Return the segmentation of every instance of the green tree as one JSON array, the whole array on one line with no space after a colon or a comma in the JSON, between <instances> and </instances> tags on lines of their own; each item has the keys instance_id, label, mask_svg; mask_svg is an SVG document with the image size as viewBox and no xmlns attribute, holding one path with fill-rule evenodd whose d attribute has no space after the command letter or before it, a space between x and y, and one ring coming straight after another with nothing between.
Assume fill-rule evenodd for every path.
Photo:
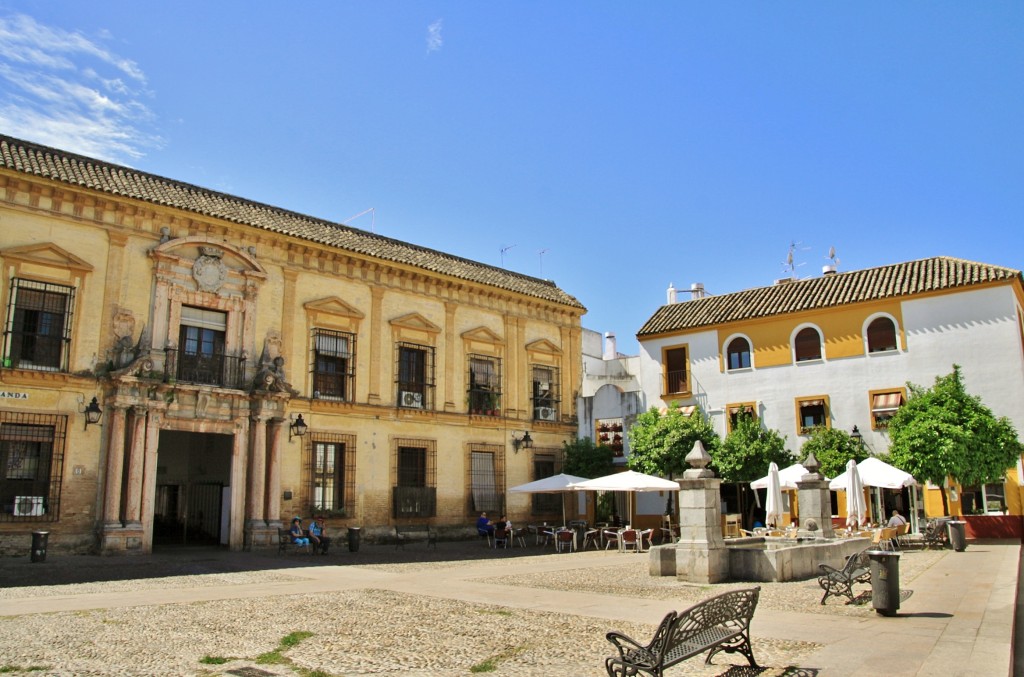
<instances>
[{"instance_id":1,"label":"green tree","mask_svg":"<svg viewBox=\"0 0 1024 677\"><path fill-rule=\"evenodd\" d=\"M813 453L819 463L819 472L829 477L834 477L845 472L847 463L851 458L859 463L869 456L862 442L843 430L819 426L812 430L808 439L803 445L800 451L800 456L805 459L809 453Z\"/></svg>"},{"instance_id":2,"label":"green tree","mask_svg":"<svg viewBox=\"0 0 1024 677\"><path fill-rule=\"evenodd\" d=\"M665 414L654 408L639 415L629 430L630 454L628 464L631 469L648 474L672 478L688 468L685 458L699 439L711 455L719 443L719 438L710 423L698 412L686 417L677 406L673 405Z\"/></svg>"},{"instance_id":3,"label":"green tree","mask_svg":"<svg viewBox=\"0 0 1024 677\"><path fill-rule=\"evenodd\" d=\"M954 364L952 373L937 377L931 389L908 383L909 398L889 421L890 455L893 464L921 480L926 480L940 487L944 513L949 514L946 481L950 478L965 485L1001 482L1009 468L1013 467L1024 451L1012 423L1005 417L997 417L981 401L979 397L969 394L964 387L960 365Z\"/></svg>"},{"instance_id":4,"label":"green tree","mask_svg":"<svg viewBox=\"0 0 1024 677\"><path fill-rule=\"evenodd\" d=\"M758 419L744 412L739 414L735 425L714 452L710 452L716 473L726 482L749 482L764 476L770 463L776 462L780 469L792 465L795 461L792 453L787 450L785 438L777 431L764 428Z\"/></svg>"},{"instance_id":5,"label":"green tree","mask_svg":"<svg viewBox=\"0 0 1024 677\"><path fill-rule=\"evenodd\" d=\"M563 473L590 479L607 475L614 471L614 452L610 447L596 444L588 438L577 438L563 443Z\"/></svg>"}]
</instances>

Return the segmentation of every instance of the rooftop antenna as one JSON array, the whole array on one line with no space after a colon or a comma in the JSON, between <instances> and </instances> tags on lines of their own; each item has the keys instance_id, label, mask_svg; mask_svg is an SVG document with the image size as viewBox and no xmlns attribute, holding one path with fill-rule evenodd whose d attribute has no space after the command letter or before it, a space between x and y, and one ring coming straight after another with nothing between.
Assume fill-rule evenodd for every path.
<instances>
[{"instance_id":1,"label":"rooftop antenna","mask_svg":"<svg viewBox=\"0 0 1024 677\"><path fill-rule=\"evenodd\" d=\"M803 262L795 264L794 253L801 242L791 241L786 260L783 265L784 269L789 273L791 279L795 279L796 275L795 268L806 264ZM805 250L809 248L803 247L802 250Z\"/></svg>"},{"instance_id":2,"label":"rooftop antenna","mask_svg":"<svg viewBox=\"0 0 1024 677\"><path fill-rule=\"evenodd\" d=\"M514 245L510 245L504 246L500 249L501 261L501 267L505 268L504 259L505 252L513 248L518 245L512 244Z\"/></svg>"},{"instance_id":3,"label":"rooftop antenna","mask_svg":"<svg viewBox=\"0 0 1024 677\"><path fill-rule=\"evenodd\" d=\"M827 258L832 261L832 266L838 269L840 261L836 254L835 247L830 245Z\"/></svg>"},{"instance_id":4,"label":"rooftop antenna","mask_svg":"<svg viewBox=\"0 0 1024 677\"><path fill-rule=\"evenodd\" d=\"M540 278L544 280L543 273L543 255L549 251L549 249L543 249L538 252L540 263Z\"/></svg>"},{"instance_id":5,"label":"rooftop antenna","mask_svg":"<svg viewBox=\"0 0 1024 677\"><path fill-rule=\"evenodd\" d=\"M342 221L342 225L350 225L349 222L366 214L369 213L371 214L371 225L370 232L374 234L375 218L375 209L372 207L361 212Z\"/></svg>"}]
</instances>

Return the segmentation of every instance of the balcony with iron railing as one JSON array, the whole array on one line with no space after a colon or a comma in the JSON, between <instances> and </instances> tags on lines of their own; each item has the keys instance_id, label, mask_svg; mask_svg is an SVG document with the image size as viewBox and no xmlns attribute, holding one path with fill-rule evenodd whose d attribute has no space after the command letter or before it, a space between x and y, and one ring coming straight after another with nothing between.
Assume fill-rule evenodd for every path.
<instances>
[{"instance_id":1,"label":"balcony with iron railing","mask_svg":"<svg viewBox=\"0 0 1024 677\"><path fill-rule=\"evenodd\" d=\"M245 389L245 358L224 354L184 353L176 349L166 349L166 373L169 380L173 379L180 383L218 386L224 388Z\"/></svg>"},{"instance_id":2,"label":"balcony with iron railing","mask_svg":"<svg viewBox=\"0 0 1024 677\"><path fill-rule=\"evenodd\" d=\"M670 394L685 393L689 391L687 376L687 369L667 371L665 374L665 393Z\"/></svg>"}]
</instances>

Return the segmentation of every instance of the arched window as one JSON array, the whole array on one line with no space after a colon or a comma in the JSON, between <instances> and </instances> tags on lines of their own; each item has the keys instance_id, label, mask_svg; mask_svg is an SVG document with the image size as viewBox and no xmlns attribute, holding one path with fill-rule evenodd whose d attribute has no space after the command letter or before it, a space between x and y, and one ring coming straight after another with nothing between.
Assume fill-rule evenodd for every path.
<instances>
[{"instance_id":1,"label":"arched window","mask_svg":"<svg viewBox=\"0 0 1024 677\"><path fill-rule=\"evenodd\" d=\"M727 369L731 370L751 368L751 354L749 341L742 337L737 337L730 342L727 349Z\"/></svg>"},{"instance_id":2,"label":"arched window","mask_svg":"<svg viewBox=\"0 0 1024 677\"><path fill-rule=\"evenodd\" d=\"M896 328L894 323L890 318L882 316L875 319L869 324L867 330L868 352L871 353L897 350L897 345Z\"/></svg>"},{"instance_id":3,"label":"arched window","mask_svg":"<svg viewBox=\"0 0 1024 677\"><path fill-rule=\"evenodd\" d=\"M820 335L816 329L808 327L799 331L794 340L794 348L795 358L796 362L814 360L819 360L822 358L821 339Z\"/></svg>"}]
</instances>

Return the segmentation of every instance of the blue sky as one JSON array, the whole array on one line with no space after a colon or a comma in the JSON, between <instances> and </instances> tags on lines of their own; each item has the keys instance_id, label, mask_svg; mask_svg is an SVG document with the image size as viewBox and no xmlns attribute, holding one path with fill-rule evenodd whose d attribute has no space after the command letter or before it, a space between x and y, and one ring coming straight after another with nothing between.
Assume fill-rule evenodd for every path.
<instances>
[{"instance_id":1,"label":"blue sky","mask_svg":"<svg viewBox=\"0 0 1024 677\"><path fill-rule=\"evenodd\" d=\"M699 281L714 295L767 284L779 277L819 275L833 246L843 271L937 255L950 255L1020 269L1024 264L1024 2L673 3L665 2L307 2L294 6L265 2L0 2L0 128L4 133L121 163L160 175L357 227L553 281L587 305L584 327L617 333L620 351L636 353L635 332L663 301L670 282L682 290ZM784 265L792 245L794 270Z\"/></svg>"}]
</instances>

